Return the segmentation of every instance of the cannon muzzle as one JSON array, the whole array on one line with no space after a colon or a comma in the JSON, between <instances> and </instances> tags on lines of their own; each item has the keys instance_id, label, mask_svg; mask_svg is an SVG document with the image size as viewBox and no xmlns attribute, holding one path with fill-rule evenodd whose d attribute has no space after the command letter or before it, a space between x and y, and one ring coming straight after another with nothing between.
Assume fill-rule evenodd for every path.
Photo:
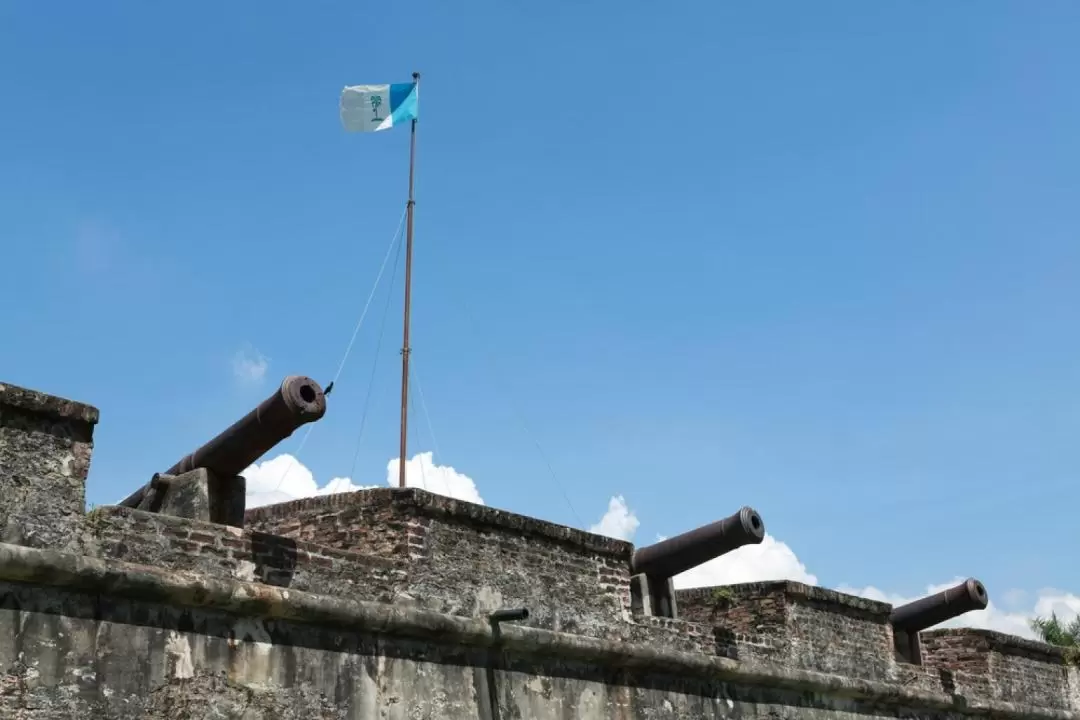
<instances>
[{"instance_id":1,"label":"cannon muzzle","mask_svg":"<svg viewBox=\"0 0 1080 720\"><path fill-rule=\"evenodd\" d=\"M890 620L894 628L910 634L921 631L970 611L985 609L988 604L988 596L983 583L973 578L969 578L963 582L946 590L896 608L891 613Z\"/></svg>"},{"instance_id":2,"label":"cannon muzzle","mask_svg":"<svg viewBox=\"0 0 1080 720\"><path fill-rule=\"evenodd\" d=\"M163 473L167 475L179 475L200 468L205 469L218 478L227 480L235 477L304 424L319 420L326 413L326 399L322 388L316 381L304 376L290 376L285 378L278 390L245 416L204 445L182 459ZM149 489L148 484L124 500L119 504L130 507L138 507Z\"/></svg>"},{"instance_id":3,"label":"cannon muzzle","mask_svg":"<svg viewBox=\"0 0 1080 720\"><path fill-rule=\"evenodd\" d=\"M643 574L657 578L670 578L745 545L761 543L764 538L765 531L763 522L759 514L750 507L744 507L731 516L696 529L636 550L633 556L631 567L633 574Z\"/></svg>"}]
</instances>

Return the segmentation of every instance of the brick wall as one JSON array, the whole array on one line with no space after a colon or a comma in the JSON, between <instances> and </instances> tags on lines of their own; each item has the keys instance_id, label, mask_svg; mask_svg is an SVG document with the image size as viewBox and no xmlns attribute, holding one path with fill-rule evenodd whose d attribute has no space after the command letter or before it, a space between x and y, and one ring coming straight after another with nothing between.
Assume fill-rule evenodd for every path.
<instances>
[{"instance_id":1,"label":"brick wall","mask_svg":"<svg viewBox=\"0 0 1080 720\"><path fill-rule=\"evenodd\" d=\"M624 620L628 612L631 544L508 512L444 497L416 489L378 488L253 509L245 515L248 527L335 547L407 560L407 594L419 605L445 613L481 617L499 608L524 606L530 610L529 625L600 637L611 631L604 625Z\"/></svg>"},{"instance_id":2,"label":"brick wall","mask_svg":"<svg viewBox=\"0 0 1080 720\"><path fill-rule=\"evenodd\" d=\"M947 671L972 676L968 681L971 685L979 685L988 696L1000 700L1020 703L1029 702L1032 697L1045 698L1044 706L1063 709L1069 707L1068 695L1069 689L1068 674L1063 651L1059 648L987 630L963 628L929 631L921 634L925 664Z\"/></svg>"},{"instance_id":3,"label":"brick wall","mask_svg":"<svg viewBox=\"0 0 1080 720\"><path fill-rule=\"evenodd\" d=\"M891 627L888 622L890 607L880 602L870 606L862 599L822 589L803 586L810 593L793 593L789 604L790 660L798 666L830 673L870 679L885 680L890 677L894 663Z\"/></svg>"},{"instance_id":4,"label":"brick wall","mask_svg":"<svg viewBox=\"0 0 1080 720\"><path fill-rule=\"evenodd\" d=\"M924 665L954 672L963 672L975 675L988 675L990 670L990 652L991 646L989 638L979 634L973 634L963 631L943 630L921 632L920 637Z\"/></svg>"},{"instance_id":5,"label":"brick wall","mask_svg":"<svg viewBox=\"0 0 1080 720\"><path fill-rule=\"evenodd\" d=\"M405 570L393 560L320 546L264 533L118 507L102 507L88 514L85 527L84 552L89 555L184 571L196 572L213 577L227 577L308 591L383 602L392 600L404 582Z\"/></svg>"},{"instance_id":6,"label":"brick wall","mask_svg":"<svg viewBox=\"0 0 1080 720\"><path fill-rule=\"evenodd\" d=\"M697 588L676 591L676 602L680 619L691 622L704 623L722 628L738 638L766 637L777 638L786 636L787 618L787 601L783 585L771 583L757 583L744 585Z\"/></svg>"},{"instance_id":7,"label":"brick wall","mask_svg":"<svg viewBox=\"0 0 1080 720\"><path fill-rule=\"evenodd\" d=\"M738 655L745 653L757 659L771 659L792 667L858 678L886 680L893 676L891 628L888 623L890 605L789 581L777 581L677 591L677 602L681 619L710 624L734 637Z\"/></svg>"},{"instance_id":8,"label":"brick wall","mask_svg":"<svg viewBox=\"0 0 1080 720\"><path fill-rule=\"evenodd\" d=\"M718 638L711 626L652 616L635 616L632 623L621 623L612 625L610 639L653 647L668 648L684 652L711 655L730 656L730 646L725 638Z\"/></svg>"},{"instance_id":9,"label":"brick wall","mask_svg":"<svg viewBox=\"0 0 1080 720\"><path fill-rule=\"evenodd\" d=\"M247 510L245 517L245 528L291 538L327 547L360 552L371 555L405 558L408 554L409 537L418 535L415 521L420 517L413 505L382 489L378 491L363 491L310 498Z\"/></svg>"}]
</instances>

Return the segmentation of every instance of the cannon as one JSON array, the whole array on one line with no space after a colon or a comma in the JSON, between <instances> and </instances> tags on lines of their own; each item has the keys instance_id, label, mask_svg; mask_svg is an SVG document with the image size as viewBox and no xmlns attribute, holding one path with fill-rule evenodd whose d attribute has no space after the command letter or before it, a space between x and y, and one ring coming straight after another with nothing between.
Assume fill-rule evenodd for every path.
<instances>
[{"instance_id":1,"label":"cannon","mask_svg":"<svg viewBox=\"0 0 1080 720\"><path fill-rule=\"evenodd\" d=\"M890 621L894 628L909 633L918 632L970 611L985 609L988 604L988 596L983 584L976 579L970 578L963 582L942 592L931 595L896 608L891 612Z\"/></svg>"},{"instance_id":2,"label":"cannon","mask_svg":"<svg viewBox=\"0 0 1080 720\"><path fill-rule=\"evenodd\" d=\"M764 525L758 513L750 507L744 507L737 512L726 518L648 546L636 550L632 559L632 573L656 577L669 578L745 545L761 543L764 538Z\"/></svg>"},{"instance_id":3,"label":"cannon","mask_svg":"<svg viewBox=\"0 0 1080 720\"><path fill-rule=\"evenodd\" d=\"M326 397L320 385L309 377L294 375L286 378L274 393L237 422L163 472L155 475L152 481L120 502L122 506L242 526L244 509L245 482L240 473L303 425L321 419L326 411Z\"/></svg>"},{"instance_id":4,"label":"cannon","mask_svg":"<svg viewBox=\"0 0 1080 720\"><path fill-rule=\"evenodd\" d=\"M938 593L920 599L893 609L890 618L894 633L894 644L899 657L902 661L915 664L921 664L921 647L918 634L923 630L971 611L985 609L988 604L988 595L984 585L972 577L963 582Z\"/></svg>"},{"instance_id":5,"label":"cannon","mask_svg":"<svg viewBox=\"0 0 1080 720\"><path fill-rule=\"evenodd\" d=\"M764 524L759 514L751 507L744 507L731 516L651 545L636 550L631 559L632 587L632 603L646 614L655 614L667 617L677 617L671 578L679 574L745 545L762 543L765 535Z\"/></svg>"}]
</instances>

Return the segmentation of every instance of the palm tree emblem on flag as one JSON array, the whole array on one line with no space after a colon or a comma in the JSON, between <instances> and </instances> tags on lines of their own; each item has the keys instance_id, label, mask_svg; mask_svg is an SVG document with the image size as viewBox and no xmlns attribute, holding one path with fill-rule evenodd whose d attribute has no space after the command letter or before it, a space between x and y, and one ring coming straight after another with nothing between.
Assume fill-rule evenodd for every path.
<instances>
[{"instance_id":1,"label":"palm tree emblem on flag","mask_svg":"<svg viewBox=\"0 0 1080 720\"><path fill-rule=\"evenodd\" d=\"M342 92L339 105L339 111L342 123L347 132L373 132L416 121L418 114L418 83L407 83L346 86Z\"/></svg>"}]
</instances>

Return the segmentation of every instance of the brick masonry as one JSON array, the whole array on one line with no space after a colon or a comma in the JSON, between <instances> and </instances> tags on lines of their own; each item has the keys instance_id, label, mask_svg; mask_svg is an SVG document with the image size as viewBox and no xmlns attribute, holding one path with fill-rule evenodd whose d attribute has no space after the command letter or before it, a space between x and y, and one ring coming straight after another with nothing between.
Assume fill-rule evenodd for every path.
<instances>
[{"instance_id":1,"label":"brick masonry","mask_svg":"<svg viewBox=\"0 0 1080 720\"><path fill-rule=\"evenodd\" d=\"M893 673L892 636L889 620L890 605L789 581L777 581L677 591L677 602L682 619L711 625L735 640L737 645L771 647L770 658L793 667L876 680L890 679Z\"/></svg>"},{"instance_id":2,"label":"brick masonry","mask_svg":"<svg viewBox=\"0 0 1080 720\"><path fill-rule=\"evenodd\" d=\"M321 544L395 559L407 563L407 579L404 591L410 600L425 608L456 615L483 616L501 608L526 606L530 611L529 625L597 637L611 633L608 625L628 617L630 544L523 516L436 495L417 489L378 488L339 495L310 499L247 511L248 527Z\"/></svg>"},{"instance_id":3,"label":"brick masonry","mask_svg":"<svg viewBox=\"0 0 1080 720\"><path fill-rule=\"evenodd\" d=\"M380 557L332 548L256 531L178 518L119 507L101 507L87 515L83 553L92 556L203 574L212 577L227 577L308 591L389 603L400 592L406 574L402 564L391 557Z\"/></svg>"},{"instance_id":4,"label":"brick masonry","mask_svg":"<svg viewBox=\"0 0 1080 720\"><path fill-rule=\"evenodd\" d=\"M971 683L980 686L994 698L1014 702L1022 702L1033 697L1044 698L1045 706L1063 709L1069 708L1069 675L1064 652L1059 648L987 630L962 628L928 631L921 634L925 664L938 669L967 674Z\"/></svg>"}]
</instances>

